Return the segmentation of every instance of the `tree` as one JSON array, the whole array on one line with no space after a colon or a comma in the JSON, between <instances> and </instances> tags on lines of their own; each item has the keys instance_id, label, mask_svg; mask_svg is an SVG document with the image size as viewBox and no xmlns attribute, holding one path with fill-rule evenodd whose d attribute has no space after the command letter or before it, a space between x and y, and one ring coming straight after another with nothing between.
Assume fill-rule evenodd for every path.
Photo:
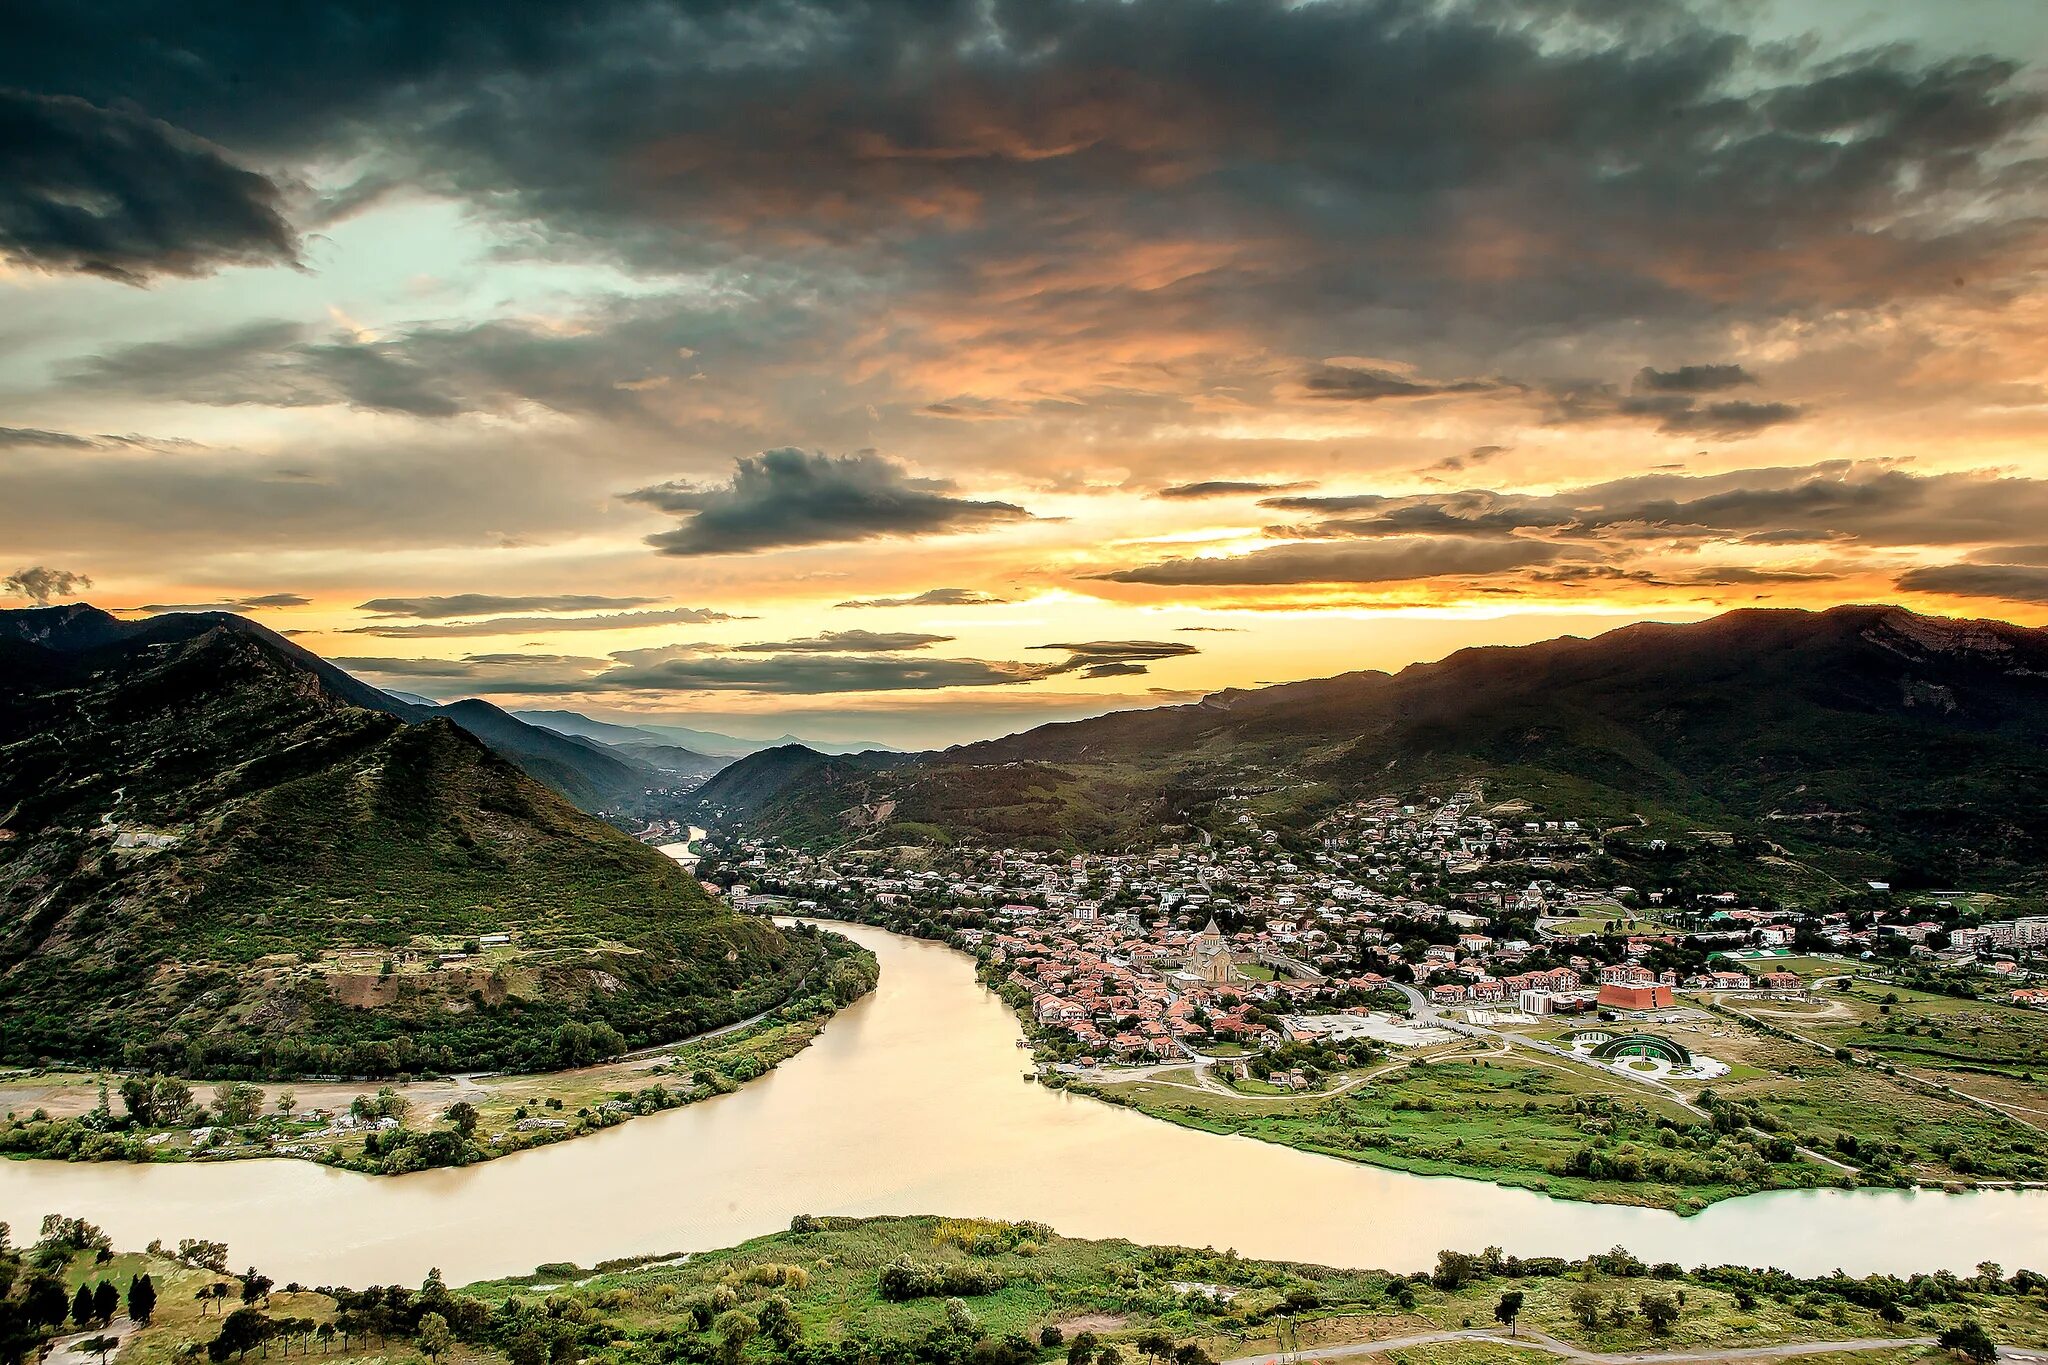
<instances>
[{"instance_id":1,"label":"tree","mask_svg":"<svg viewBox=\"0 0 2048 1365\"><path fill-rule=\"evenodd\" d=\"M1515 1332L1517 1320L1524 1303L1524 1293L1518 1290L1511 1290L1502 1294L1494 1311L1494 1316L1497 1322L1510 1328L1511 1334Z\"/></svg>"},{"instance_id":2,"label":"tree","mask_svg":"<svg viewBox=\"0 0 2048 1365\"><path fill-rule=\"evenodd\" d=\"M270 1293L274 1282L270 1277L260 1274L252 1265L242 1278L241 1299L244 1305L253 1305L260 1299L264 1306L268 1306Z\"/></svg>"},{"instance_id":3,"label":"tree","mask_svg":"<svg viewBox=\"0 0 2048 1365\"><path fill-rule=\"evenodd\" d=\"M515 1336L508 1344L506 1352L510 1365L547 1365L548 1349L545 1339L534 1329L528 1328Z\"/></svg>"},{"instance_id":4,"label":"tree","mask_svg":"<svg viewBox=\"0 0 2048 1365\"><path fill-rule=\"evenodd\" d=\"M71 1318L80 1329L89 1326L94 1319L95 1311L94 1297L90 1288L82 1282L78 1287L71 1304Z\"/></svg>"},{"instance_id":5,"label":"tree","mask_svg":"<svg viewBox=\"0 0 2048 1365\"><path fill-rule=\"evenodd\" d=\"M213 1103L221 1125L235 1127L251 1123L260 1115L264 1101L264 1092L258 1087L245 1082L229 1081L215 1086Z\"/></svg>"},{"instance_id":6,"label":"tree","mask_svg":"<svg viewBox=\"0 0 2048 1365\"><path fill-rule=\"evenodd\" d=\"M453 1125L457 1133L466 1140L472 1137L477 1130L480 1115L475 1105L465 1100L459 1100L450 1106L446 1113L446 1117Z\"/></svg>"},{"instance_id":7,"label":"tree","mask_svg":"<svg viewBox=\"0 0 2048 1365\"><path fill-rule=\"evenodd\" d=\"M759 1306L757 1318L761 1331L780 1353L787 1355L795 1348L801 1337L801 1325L786 1299L779 1295L772 1295Z\"/></svg>"},{"instance_id":8,"label":"tree","mask_svg":"<svg viewBox=\"0 0 2048 1365\"><path fill-rule=\"evenodd\" d=\"M1069 1365L1091 1365L1099 1340L1092 1331L1082 1330L1068 1343L1067 1358Z\"/></svg>"},{"instance_id":9,"label":"tree","mask_svg":"<svg viewBox=\"0 0 2048 1365\"><path fill-rule=\"evenodd\" d=\"M1444 1292L1454 1292L1461 1288L1473 1278L1476 1269L1474 1258L1469 1254L1447 1250L1439 1251L1436 1268L1431 1277L1434 1286Z\"/></svg>"},{"instance_id":10,"label":"tree","mask_svg":"<svg viewBox=\"0 0 2048 1365\"><path fill-rule=\"evenodd\" d=\"M758 1320L741 1309L733 1308L719 1314L713 1324L719 1338L719 1356L725 1365L737 1365L746 1346L758 1330Z\"/></svg>"},{"instance_id":11,"label":"tree","mask_svg":"<svg viewBox=\"0 0 2048 1365\"><path fill-rule=\"evenodd\" d=\"M427 1312L420 1317L417 1328L417 1335L421 1350L431 1359L437 1360L451 1343L451 1333L447 1319L437 1312Z\"/></svg>"},{"instance_id":12,"label":"tree","mask_svg":"<svg viewBox=\"0 0 2048 1365\"><path fill-rule=\"evenodd\" d=\"M294 1092L286 1090L279 1094L275 1103L275 1108L278 1113L288 1119L296 1107L297 1102Z\"/></svg>"},{"instance_id":13,"label":"tree","mask_svg":"<svg viewBox=\"0 0 2048 1365\"><path fill-rule=\"evenodd\" d=\"M1567 1309L1582 1328L1592 1332L1600 1325L1603 1302L1602 1296L1589 1286L1580 1286L1572 1291L1567 1300Z\"/></svg>"},{"instance_id":14,"label":"tree","mask_svg":"<svg viewBox=\"0 0 2048 1365\"><path fill-rule=\"evenodd\" d=\"M1667 1335L1680 1314L1680 1305L1672 1295L1658 1291L1647 1291L1639 1296L1639 1307L1653 1334L1660 1336Z\"/></svg>"},{"instance_id":15,"label":"tree","mask_svg":"<svg viewBox=\"0 0 2048 1365\"><path fill-rule=\"evenodd\" d=\"M945 1313L949 1329L958 1335L969 1336L975 1332L977 1326L975 1316L962 1298L950 1297L945 1300Z\"/></svg>"},{"instance_id":16,"label":"tree","mask_svg":"<svg viewBox=\"0 0 2048 1365\"><path fill-rule=\"evenodd\" d=\"M1937 1338L1938 1345L1979 1365L1990 1365L1998 1358L1998 1347L1982 1325L1973 1318L1943 1330Z\"/></svg>"},{"instance_id":17,"label":"tree","mask_svg":"<svg viewBox=\"0 0 2048 1365\"><path fill-rule=\"evenodd\" d=\"M141 1127L151 1127L157 1123L153 1086L145 1077L132 1076L122 1079L119 1090L124 1106L132 1124Z\"/></svg>"},{"instance_id":18,"label":"tree","mask_svg":"<svg viewBox=\"0 0 2048 1365\"><path fill-rule=\"evenodd\" d=\"M152 1279L146 1272L132 1279L127 1294L128 1317L137 1324L145 1324L150 1321L155 1309L157 1295Z\"/></svg>"},{"instance_id":19,"label":"tree","mask_svg":"<svg viewBox=\"0 0 2048 1365\"><path fill-rule=\"evenodd\" d=\"M96 1287L93 1294L93 1309L96 1320L103 1323L110 1321L119 1310L120 1304L120 1293L111 1281L102 1280Z\"/></svg>"},{"instance_id":20,"label":"tree","mask_svg":"<svg viewBox=\"0 0 2048 1365\"><path fill-rule=\"evenodd\" d=\"M60 1280L46 1272L36 1272L29 1281L23 1295L21 1311L31 1325L45 1329L59 1328L65 1321L69 1306Z\"/></svg>"},{"instance_id":21,"label":"tree","mask_svg":"<svg viewBox=\"0 0 2048 1365\"><path fill-rule=\"evenodd\" d=\"M251 1349L263 1343L271 1334L271 1324L264 1315L252 1308L242 1308L228 1315L223 1322L220 1333L208 1347L209 1358L217 1364L226 1360L230 1354L245 1355Z\"/></svg>"}]
</instances>

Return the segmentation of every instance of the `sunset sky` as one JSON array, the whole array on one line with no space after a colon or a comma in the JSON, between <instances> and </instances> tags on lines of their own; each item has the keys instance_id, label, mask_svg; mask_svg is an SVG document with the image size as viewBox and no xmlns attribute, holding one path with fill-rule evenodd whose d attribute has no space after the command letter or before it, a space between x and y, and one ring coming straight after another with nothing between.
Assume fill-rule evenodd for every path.
<instances>
[{"instance_id":1,"label":"sunset sky","mask_svg":"<svg viewBox=\"0 0 2048 1365\"><path fill-rule=\"evenodd\" d=\"M1891 600L1936 613L2048 623L2048 15L2040 0L1502 0L765 3L30 3L10 6L0 50L0 562L14 606L75 599L132 611L240 609L383 687L738 730L941 744L1113 708L1743 606Z\"/></svg>"}]
</instances>

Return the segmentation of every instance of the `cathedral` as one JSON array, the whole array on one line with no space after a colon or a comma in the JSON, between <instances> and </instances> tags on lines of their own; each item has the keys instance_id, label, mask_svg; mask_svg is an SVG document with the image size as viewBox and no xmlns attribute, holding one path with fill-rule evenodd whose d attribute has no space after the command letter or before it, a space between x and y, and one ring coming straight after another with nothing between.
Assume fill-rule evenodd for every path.
<instances>
[{"instance_id":1,"label":"cathedral","mask_svg":"<svg viewBox=\"0 0 2048 1365\"><path fill-rule=\"evenodd\" d=\"M1212 985L1225 985L1233 983L1236 978L1234 958L1213 915L1206 926L1194 940L1188 961L1182 973L1184 977Z\"/></svg>"}]
</instances>

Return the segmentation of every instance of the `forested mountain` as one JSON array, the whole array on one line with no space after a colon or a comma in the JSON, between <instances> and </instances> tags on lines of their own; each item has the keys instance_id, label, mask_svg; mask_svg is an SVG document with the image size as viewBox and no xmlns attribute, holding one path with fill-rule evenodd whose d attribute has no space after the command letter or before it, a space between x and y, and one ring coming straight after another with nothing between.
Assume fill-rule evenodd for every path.
<instances>
[{"instance_id":1,"label":"forested mountain","mask_svg":"<svg viewBox=\"0 0 2048 1365\"><path fill-rule=\"evenodd\" d=\"M408 721L400 704L264 629L235 616L173 615L127 625L85 607L0 612L0 1061L56 1059L220 1072L384 1074L428 1068L550 1065L562 1024L607 1025L629 1044L673 1039L782 1000L818 959L817 943L723 908L668 859L570 805L441 714Z\"/></svg>"},{"instance_id":2,"label":"forested mountain","mask_svg":"<svg viewBox=\"0 0 2048 1365\"><path fill-rule=\"evenodd\" d=\"M1521 798L1584 817L1704 824L1751 833L1842 869L1922 886L1973 877L2005 882L2035 874L2048 851L2048 632L1996 622L1934 619L1889 606L1853 606L1822 612L1748 609L1690 625L1634 624L1590 639L1568 637L1530 646L1468 649L1428 664L1213 695L1196 704L1116 713L926 755L837 758L782 749L736 762L698 792L704 811L752 829L821 843L958 837L1039 846L1115 847L1176 836L1215 818L1217 798L1235 791L1281 827L1300 826L1341 798L1443 789L1479 779L1492 799Z\"/></svg>"}]
</instances>

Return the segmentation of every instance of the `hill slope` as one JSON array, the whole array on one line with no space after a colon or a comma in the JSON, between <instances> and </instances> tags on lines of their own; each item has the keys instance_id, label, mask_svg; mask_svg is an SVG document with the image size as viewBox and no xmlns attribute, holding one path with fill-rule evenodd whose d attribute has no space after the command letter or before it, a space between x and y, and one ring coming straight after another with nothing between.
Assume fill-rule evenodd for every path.
<instances>
[{"instance_id":1,"label":"hill slope","mask_svg":"<svg viewBox=\"0 0 2048 1365\"><path fill-rule=\"evenodd\" d=\"M734 765L700 790L703 805L766 832L842 840L924 834L1046 845L1108 846L1159 839L1162 826L1204 823L1225 791L1248 792L1279 824L1299 823L1341 798L1484 780L1490 795L1522 797L1591 817L1642 815L1749 829L1843 868L1913 884L2027 876L2048 852L2048 632L1991 622L1937 620L1886 606L1823 611L1741 611L1692 625L1635 625L1593 638L1468 650L1391 675L1373 671L1211 697L1195 705L1124 712L849 772L817 755L775 757L775 781L764 789L757 756Z\"/></svg>"},{"instance_id":2,"label":"hill slope","mask_svg":"<svg viewBox=\"0 0 2048 1365\"><path fill-rule=\"evenodd\" d=\"M59 1059L215 1072L384 1074L426 1068L553 1065L560 1025L609 1023L631 1044L676 1038L782 1000L814 963L816 945L720 907L670 861L573 807L443 717L412 723L358 700L372 691L277 637L233 619L113 631L69 608L63 622L32 611L0 614L0 1061Z\"/></svg>"}]
</instances>

